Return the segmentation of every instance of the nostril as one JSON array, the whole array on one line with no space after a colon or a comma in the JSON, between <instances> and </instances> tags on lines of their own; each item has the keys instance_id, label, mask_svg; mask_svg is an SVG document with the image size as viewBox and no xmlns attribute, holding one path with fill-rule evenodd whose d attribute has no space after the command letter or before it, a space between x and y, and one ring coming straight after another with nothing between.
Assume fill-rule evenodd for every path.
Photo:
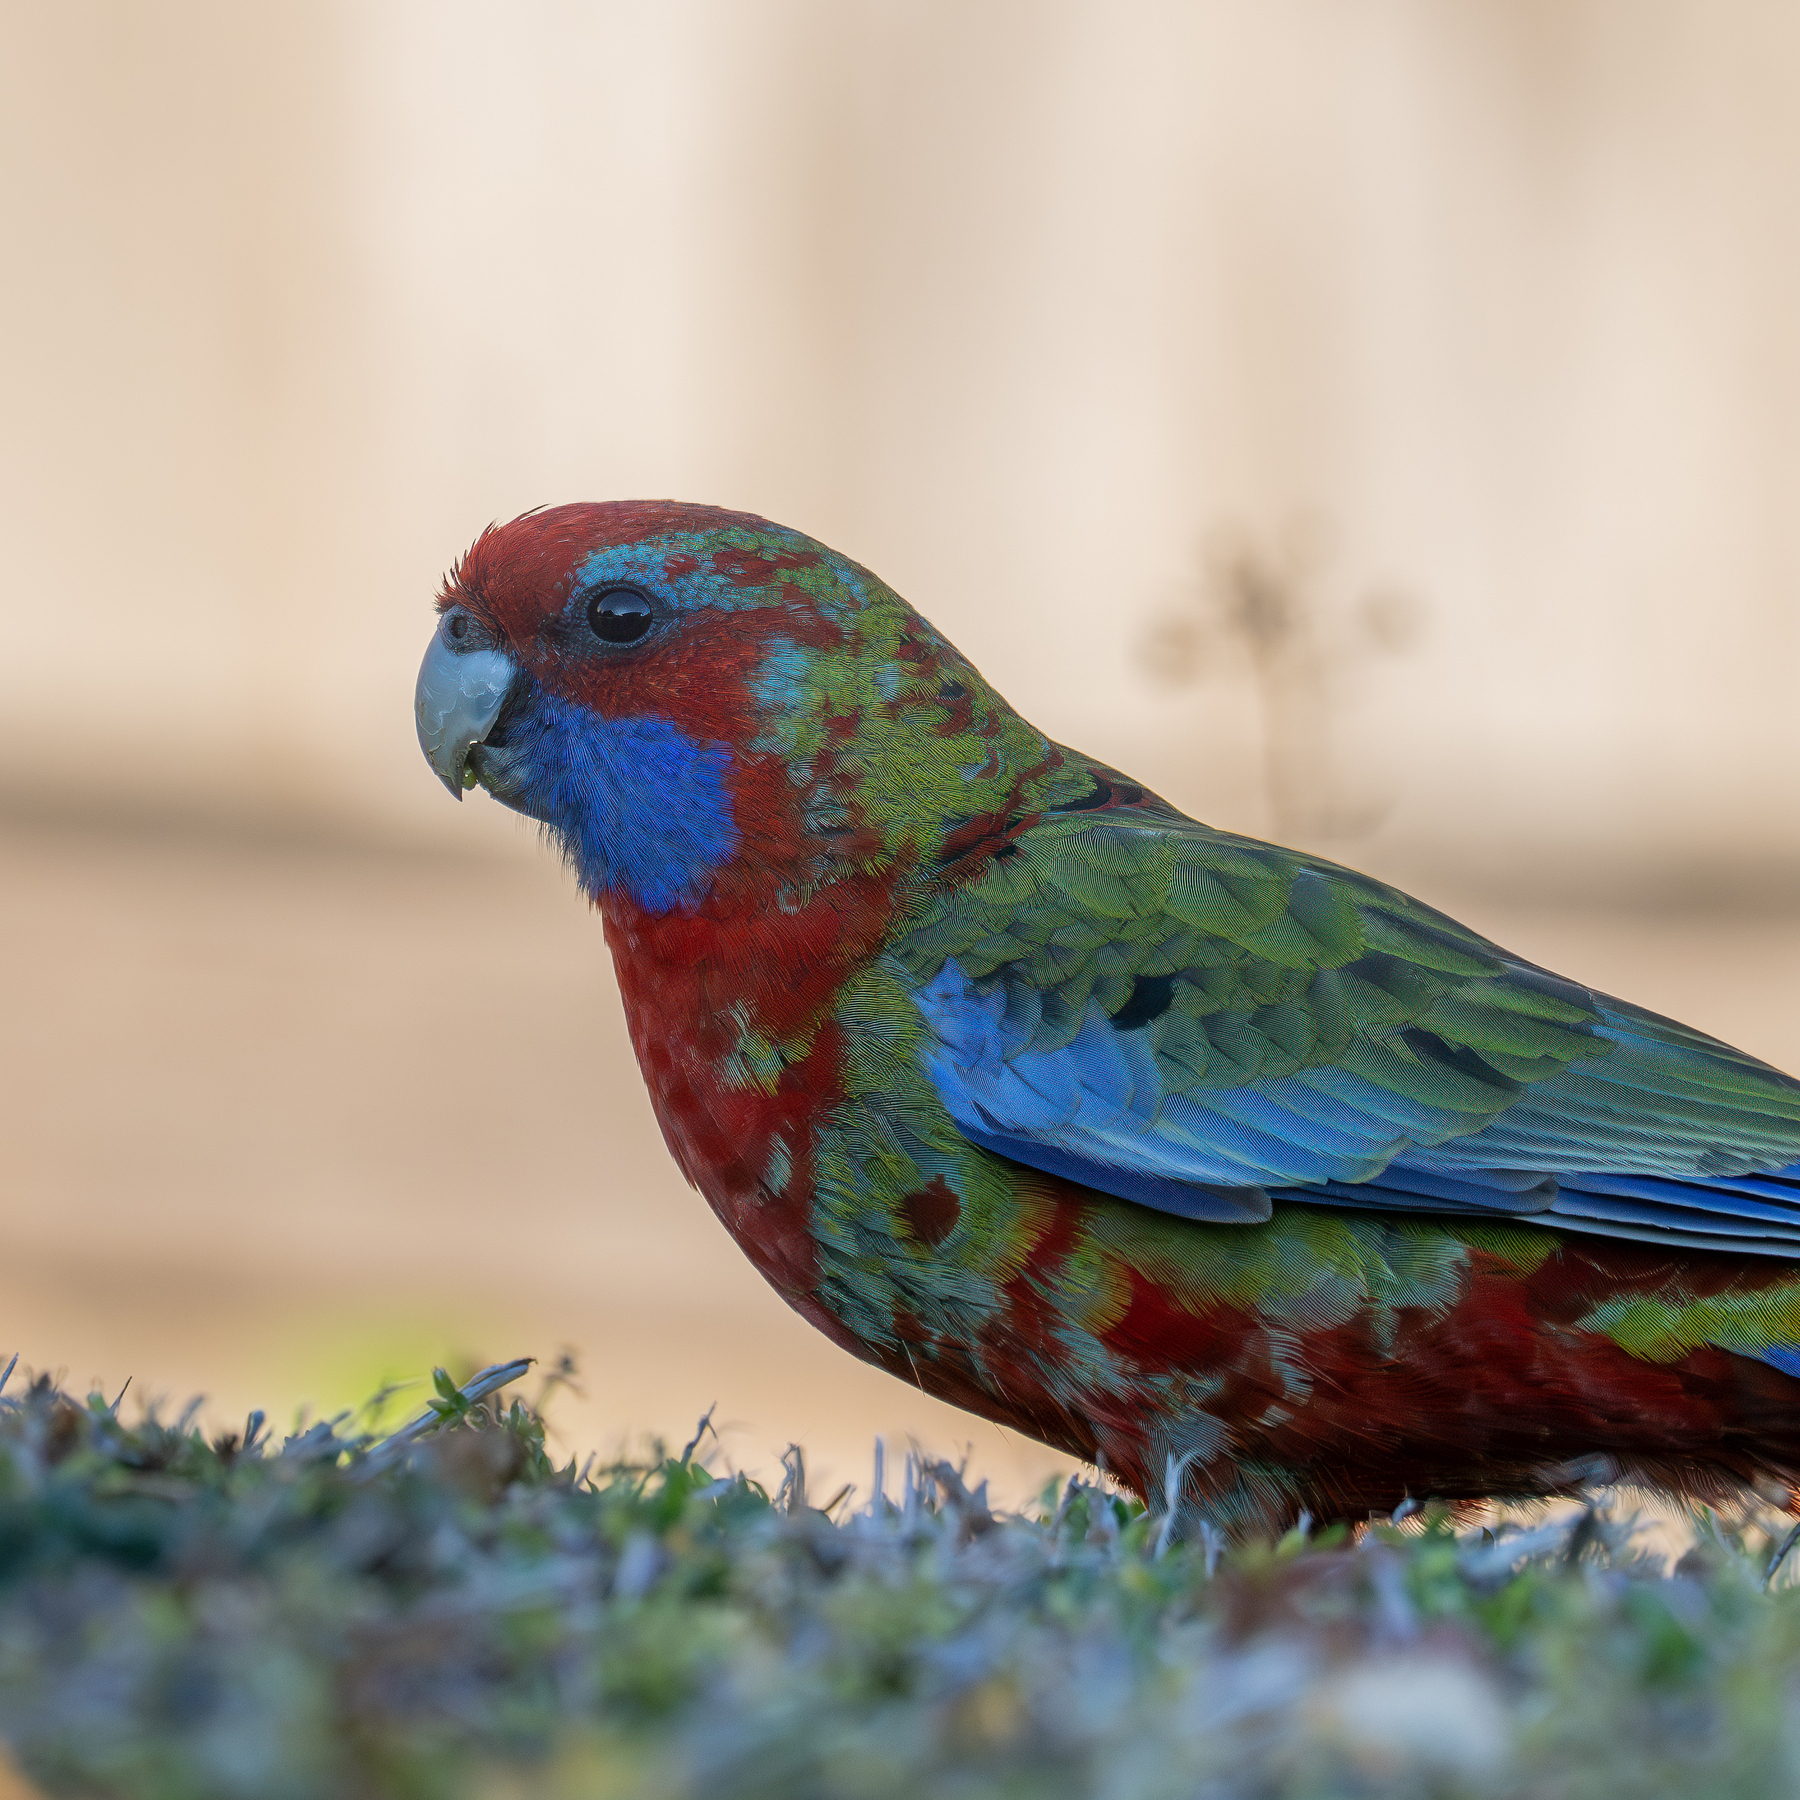
<instances>
[{"instance_id":1,"label":"nostril","mask_svg":"<svg viewBox=\"0 0 1800 1800\"><path fill-rule=\"evenodd\" d=\"M459 612L454 612L447 617L445 625L446 634L451 641L459 643L466 639L471 629L471 622L467 615Z\"/></svg>"}]
</instances>

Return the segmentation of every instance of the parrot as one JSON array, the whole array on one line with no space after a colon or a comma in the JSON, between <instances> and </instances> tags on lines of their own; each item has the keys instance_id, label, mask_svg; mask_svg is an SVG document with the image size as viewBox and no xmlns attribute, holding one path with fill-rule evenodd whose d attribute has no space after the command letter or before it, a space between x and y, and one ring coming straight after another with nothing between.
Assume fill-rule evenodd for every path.
<instances>
[{"instance_id":1,"label":"parrot","mask_svg":"<svg viewBox=\"0 0 1800 1800\"><path fill-rule=\"evenodd\" d=\"M1619 1481L1702 1502L1756 1497L1800 1513L1800 1083L1724 1042L1529 963L1394 887L1317 856L1208 827L1109 765L1056 743L1022 717L945 637L869 570L800 533L750 514L670 500L552 505L484 530L446 576L414 696L421 749L454 797L474 787L539 824L600 916L636 1057L672 1158L775 1293L843 1350L930 1394L1105 1470L1147 1502L1240 1536L1389 1515L1411 1503L1545 1499Z\"/></svg>"}]
</instances>

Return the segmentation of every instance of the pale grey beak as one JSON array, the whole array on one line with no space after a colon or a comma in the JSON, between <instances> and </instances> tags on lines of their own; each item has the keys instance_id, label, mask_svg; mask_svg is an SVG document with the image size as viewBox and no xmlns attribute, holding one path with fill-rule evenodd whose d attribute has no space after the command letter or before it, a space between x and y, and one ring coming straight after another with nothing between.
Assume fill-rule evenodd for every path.
<instances>
[{"instance_id":1,"label":"pale grey beak","mask_svg":"<svg viewBox=\"0 0 1800 1800\"><path fill-rule=\"evenodd\" d=\"M501 651L490 648L455 650L441 629L434 634L420 667L415 694L418 738L428 762L452 794L460 800L463 788L475 786L476 773L467 766L470 749L483 741L493 727L518 672L514 663Z\"/></svg>"}]
</instances>

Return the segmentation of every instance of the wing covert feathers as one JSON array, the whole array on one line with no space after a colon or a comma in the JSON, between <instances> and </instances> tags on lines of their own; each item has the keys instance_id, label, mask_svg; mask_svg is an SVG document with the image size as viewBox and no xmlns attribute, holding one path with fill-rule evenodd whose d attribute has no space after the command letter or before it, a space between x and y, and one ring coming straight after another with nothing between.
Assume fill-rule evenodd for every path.
<instances>
[{"instance_id":1,"label":"wing covert feathers","mask_svg":"<svg viewBox=\"0 0 1800 1800\"><path fill-rule=\"evenodd\" d=\"M1218 1218L1255 1215L1254 1193L1328 1205L1520 1217L1570 1230L1800 1258L1800 1084L1730 1046L1534 967L1393 888L1316 858L1222 833L1152 803L1046 814L983 866L943 890L895 947L930 1031L932 1081L966 1137L1017 1159L1165 1210Z\"/></svg>"}]
</instances>

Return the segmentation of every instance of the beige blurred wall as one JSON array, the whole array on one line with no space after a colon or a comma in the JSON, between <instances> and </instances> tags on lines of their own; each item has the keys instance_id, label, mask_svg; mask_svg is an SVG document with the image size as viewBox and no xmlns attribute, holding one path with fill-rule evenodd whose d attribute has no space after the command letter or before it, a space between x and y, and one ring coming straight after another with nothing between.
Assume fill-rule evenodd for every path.
<instances>
[{"instance_id":1,"label":"beige blurred wall","mask_svg":"<svg viewBox=\"0 0 1800 1800\"><path fill-rule=\"evenodd\" d=\"M437 575L485 520L563 498L669 493L768 512L868 561L926 610L1032 715L1222 822L1261 826L1253 694L1232 666L1186 691L1147 682L1138 652L1148 626L1192 588L1205 535L1227 522L1269 537L1308 517L1329 525L1333 592L1386 582L1419 598L1429 630L1413 653L1359 668L1333 716L1344 770L1394 803L1372 855L1516 871L1529 858L1643 869L1709 859L1726 871L1800 858L1800 725L1791 697L1800 623L1800 11L1750 0L1185 0L1181 3L462 4L393 0L291 7L10 1L0 79L3 154L0 667L12 803L244 808L389 836L520 837L486 807L448 808L412 747L408 692Z\"/></svg>"}]
</instances>

